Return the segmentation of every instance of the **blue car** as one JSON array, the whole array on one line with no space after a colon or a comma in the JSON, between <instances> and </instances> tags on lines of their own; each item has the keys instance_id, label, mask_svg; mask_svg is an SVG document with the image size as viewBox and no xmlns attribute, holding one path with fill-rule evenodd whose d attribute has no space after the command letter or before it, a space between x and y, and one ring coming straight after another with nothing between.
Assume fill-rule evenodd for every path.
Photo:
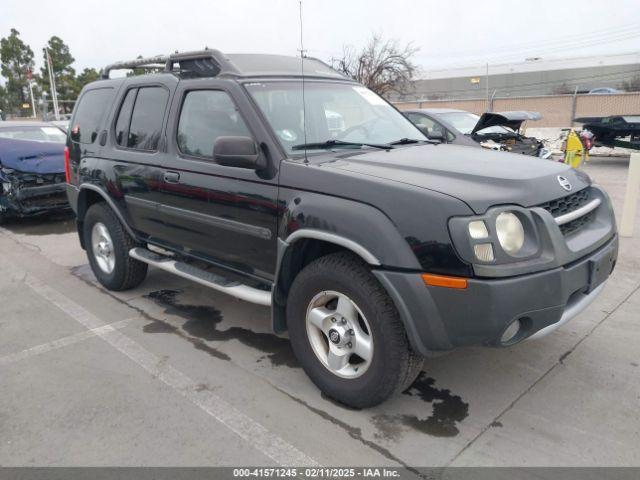
<instances>
[{"instance_id":1,"label":"blue car","mask_svg":"<svg viewBox=\"0 0 640 480\"><path fill-rule=\"evenodd\" d=\"M66 136L64 131L57 126L42 122L15 122L5 121L0 123L0 222L8 218L17 218L44 214L48 212L67 209L64 154Z\"/></svg>"}]
</instances>

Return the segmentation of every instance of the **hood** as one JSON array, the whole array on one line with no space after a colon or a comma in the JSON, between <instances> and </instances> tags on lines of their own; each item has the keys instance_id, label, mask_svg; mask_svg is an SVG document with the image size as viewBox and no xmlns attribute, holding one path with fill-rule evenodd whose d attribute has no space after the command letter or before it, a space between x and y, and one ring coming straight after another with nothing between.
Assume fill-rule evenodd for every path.
<instances>
[{"instance_id":1,"label":"hood","mask_svg":"<svg viewBox=\"0 0 640 480\"><path fill-rule=\"evenodd\" d=\"M466 203L477 213L484 213L489 207L500 204L515 204L525 207L535 206L570 194L560 184L557 177L563 175L572 185L571 193L589 185L588 177L563 164L528 156L453 145L421 145L405 148L399 148L387 151L372 151L326 162L321 166L385 179L431 190L452 196Z\"/></svg>"},{"instance_id":2,"label":"hood","mask_svg":"<svg viewBox=\"0 0 640 480\"><path fill-rule=\"evenodd\" d=\"M52 173L64 173L64 144L0 138L0 163L3 167L10 168L25 173L49 174Z\"/></svg>"},{"instance_id":3,"label":"hood","mask_svg":"<svg viewBox=\"0 0 640 480\"><path fill-rule=\"evenodd\" d=\"M519 130L523 122L530 120L539 120L542 118L541 114L537 112L521 111L508 111L506 112L487 112L482 115L475 126L471 133L472 134L489 127L496 126L502 126L510 128L515 131Z\"/></svg>"}]
</instances>

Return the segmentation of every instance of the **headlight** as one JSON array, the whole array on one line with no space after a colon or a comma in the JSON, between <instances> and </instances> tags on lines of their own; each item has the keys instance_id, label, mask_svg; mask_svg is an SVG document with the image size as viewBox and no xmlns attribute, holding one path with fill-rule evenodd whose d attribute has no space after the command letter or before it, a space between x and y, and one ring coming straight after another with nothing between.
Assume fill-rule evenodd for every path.
<instances>
[{"instance_id":1,"label":"headlight","mask_svg":"<svg viewBox=\"0 0 640 480\"><path fill-rule=\"evenodd\" d=\"M503 212L498 215L496 219L496 231L499 242L503 250L510 255L515 255L521 250L524 244L525 238L524 228L522 223L516 215L510 212Z\"/></svg>"}]
</instances>

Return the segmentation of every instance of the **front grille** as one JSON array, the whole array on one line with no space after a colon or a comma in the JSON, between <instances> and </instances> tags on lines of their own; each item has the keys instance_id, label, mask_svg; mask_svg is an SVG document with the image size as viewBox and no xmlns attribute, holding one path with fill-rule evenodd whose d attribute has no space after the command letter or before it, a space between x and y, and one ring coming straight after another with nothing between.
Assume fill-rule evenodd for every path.
<instances>
[{"instance_id":1,"label":"front grille","mask_svg":"<svg viewBox=\"0 0 640 480\"><path fill-rule=\"evenodd\" d=\"M595 217L596 211L592 209L592 211L572 221L562 225L560 225L560 230L565 236L575 232L591 222Z\"/></svg>"},{"instance_id":2,"label":"front grille","mask_svg":"<svg viewBox=\"0 0 640 480\"><path fill-rule=\"evenodd\" d=\"M589 202L591 198L589 186L584 189L564 197L547 202L538 206L550 212L554 218L571 212L581 207ZM579 230L591 222L595 218L596 210L592 211L572 221L559 226L560 230L565 236L573 233Z\"/></svg>"},{"instance_id":3,"label":"front grille","mask_svg":"<svg viewBox=\"0 0 640 480\"><path fill-rule=\"evenodd\" d=\"M586 204L590 199L589 188L586 188L577 192L561 198L539 205L541 207L550 212L555 217L568 213Z\"/></svg>"}]
</instances>

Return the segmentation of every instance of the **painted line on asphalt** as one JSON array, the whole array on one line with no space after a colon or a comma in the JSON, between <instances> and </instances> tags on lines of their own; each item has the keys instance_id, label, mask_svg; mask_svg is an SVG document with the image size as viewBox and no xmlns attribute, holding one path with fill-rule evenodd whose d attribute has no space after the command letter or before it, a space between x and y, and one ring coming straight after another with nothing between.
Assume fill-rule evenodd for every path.
<instances>
[{"instance_id":1,"label":"painted line on asphalt","mask_svg":"<svg viewBox=\"0 0 640 480\"><path fill-rule=\"evenodd\" d=\"M166 365L160 358L135 341L109 325L103 325L100 319L72 300L34 277L28 275L24 281L34 292L44 298L88 329L95 331L98 336L157 378L183 396L269 458L281 466L316 466L318 463L259 423L238 410L220 397L207 390L198 389L198 384L187 376L170 365Z\"/></svg>"},{"instance_id":2,"label":"painted line on asphalt","mask_svg":"<svg viewBox=\"0 0 640 480\"><path fill-rule=\"evenodd\" d=\"M79 343L88 339L93 338L113 329L117 329L122 328L137 317L134 317L98 327L42 344L8 355L0 357L0 366L11 364L31 357L40 355L62 348Z\"/></svg>"}]
</instances>

